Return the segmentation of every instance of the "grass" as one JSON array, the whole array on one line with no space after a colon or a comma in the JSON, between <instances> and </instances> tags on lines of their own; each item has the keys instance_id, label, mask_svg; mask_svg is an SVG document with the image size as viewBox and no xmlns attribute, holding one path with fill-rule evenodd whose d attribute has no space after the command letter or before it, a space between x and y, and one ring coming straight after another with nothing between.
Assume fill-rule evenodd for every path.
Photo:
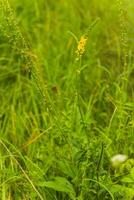
<instances>
[{"instance_id":1,"label":"grass","mask_svg":"<svg viewBox=\"0 0 134 200\"><path fill-rule=\"evenodd\" d=\"M83 1L71 0L48 1L40 0L9 0L0 0L0 104L0 200L91 200L134 200L134 92L134 72L133 55L134 49L133 38L134 2L126 0L101 0L87 0ZM111 159L116 154L127 155L128 159L116 167L112 166Z\"/></svg>"}]
</instances>

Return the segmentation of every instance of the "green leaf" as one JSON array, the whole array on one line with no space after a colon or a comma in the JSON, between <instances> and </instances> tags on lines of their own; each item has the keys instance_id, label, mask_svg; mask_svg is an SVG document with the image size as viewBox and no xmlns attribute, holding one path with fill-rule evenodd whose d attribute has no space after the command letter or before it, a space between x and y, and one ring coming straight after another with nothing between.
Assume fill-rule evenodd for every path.
<instances>
[{"instance_id":1,"label":"green leaf","mask_svg":"<svg viewBox=\"0 0 134 200\"><path fill-rule=\"evenodd\" d=\"M130 172L131 176L134 182L134 167L133 167Z\"/></svg>"},{"instance_id":2,"label":"green leaf","mask_svg":"<svg viewBox=\"0 0 134 200\"><path fill-rule=\"evenodd\" d=\"M114 195L120 191L123 195L125 192L125 200L131 200L134 196L134 189L132 188L127 187L122 185L114 185L111 187L111 191L115 194Z\"/></svg>"},{"instance_id":3,"label":"green leaf","mask_svg":"<svg viewBox=\"0 0 134 200\"><path fill-rule=\"evenodd\" d=\"M60 177L53 177L55 178L51 181L47 181L37 184L42 187L47 187L60 192L64 192L68 194L72 200L75 200L76 195L72 185L66 178Z\"/></svg>"},{"instance_id":4,"label":"green leaf","mask_svg":"<svg viewBox=\"0 0 134 200\"><path fill-rule=\"evenodd\" d=\"M133 181L131 177L124 177L122 180L122 182L129 183L134 183L134 179Z\"/></svg>"},{"instance_id":5,"label":"green leaf","mask_svg":"<svg viewBox=\"0 0 134 200\"><path fill-rule=\"evenodd\" d=\"M68 176L74 179L75 178L77 169L75 168L71 165L70 164L69 162L65 161L59 161L58 164L61 171Z\"/></svg>"}]
</instances>

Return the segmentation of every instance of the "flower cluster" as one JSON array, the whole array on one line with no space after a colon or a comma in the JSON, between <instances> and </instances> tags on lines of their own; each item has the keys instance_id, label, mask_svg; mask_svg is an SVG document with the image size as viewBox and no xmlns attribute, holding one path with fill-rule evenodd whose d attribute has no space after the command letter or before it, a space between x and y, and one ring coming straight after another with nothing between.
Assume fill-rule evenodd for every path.
<instances>
[{"instance_id":1,"label":"flower cluster","mask_svg":"<svg viewBox=\"0 0 134 200\"><path fill-rule=\"evenodd\" d=\"M83 36L81 36L80 41L78 43L76 52L77 56L77 60L79 60L82 55L84 54L85 50L86 43L87 41L87 37Z\"/></svg>"}]
</instances>

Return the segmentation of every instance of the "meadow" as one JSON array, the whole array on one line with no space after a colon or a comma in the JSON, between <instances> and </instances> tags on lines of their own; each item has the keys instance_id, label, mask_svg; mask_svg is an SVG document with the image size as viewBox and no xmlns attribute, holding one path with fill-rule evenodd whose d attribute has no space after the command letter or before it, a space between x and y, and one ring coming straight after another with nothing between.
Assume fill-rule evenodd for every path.
<instances>
[{"instance_id":1,"label":"meadow","mask_svg":"<svg viewBox=\"0 0 134 200\"><path fill-rule=\"evenodd\" d=\"M134 200L134 55L134 1L124 0L85 0L81 1L75 0L0 0L0 200Z\"/></svg>"}]
</instances>

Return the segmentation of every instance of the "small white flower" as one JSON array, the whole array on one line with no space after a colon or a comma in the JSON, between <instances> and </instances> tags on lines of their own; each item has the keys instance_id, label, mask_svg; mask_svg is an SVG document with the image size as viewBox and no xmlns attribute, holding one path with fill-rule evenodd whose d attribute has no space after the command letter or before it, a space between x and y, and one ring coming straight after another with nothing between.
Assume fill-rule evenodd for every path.
<instances>
[{"instance_id":1,"label":"small white flower","mask_svg":"<svg viewBox=\"0 0 134 200\"><path fill-rule=\"evenodd\" d=\"M119 165L127 160L127 156L122 154L118 154L114 156L111 158L112 165L115 167L118 167Z\"/></svg>"}]
</instances>

